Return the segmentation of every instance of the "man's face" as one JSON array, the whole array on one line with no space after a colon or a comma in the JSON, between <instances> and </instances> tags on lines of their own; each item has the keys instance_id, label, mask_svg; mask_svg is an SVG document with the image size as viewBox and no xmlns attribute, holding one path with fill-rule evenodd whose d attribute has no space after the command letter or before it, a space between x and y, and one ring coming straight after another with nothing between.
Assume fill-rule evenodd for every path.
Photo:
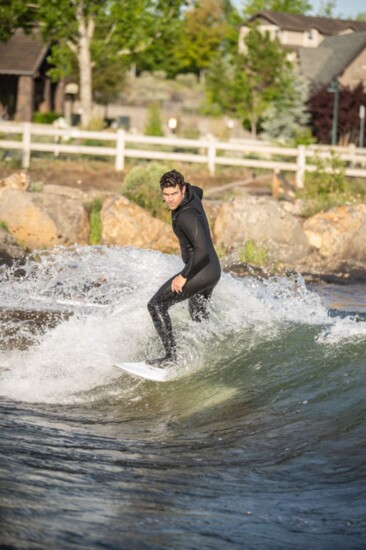
<instances>
[{"instance_id":1,"label":"man's face","mask_svg":"<svg viewBox=\"0 0 366 550\"><path fill-rule=\"evenodd\" d=\"M183 199L185 194L186 187L184 185L181 190L178 184L174 187L167 187L162 189L163 197L170 210L175 210L179 206Z\"/></svg>"}]
</instances>

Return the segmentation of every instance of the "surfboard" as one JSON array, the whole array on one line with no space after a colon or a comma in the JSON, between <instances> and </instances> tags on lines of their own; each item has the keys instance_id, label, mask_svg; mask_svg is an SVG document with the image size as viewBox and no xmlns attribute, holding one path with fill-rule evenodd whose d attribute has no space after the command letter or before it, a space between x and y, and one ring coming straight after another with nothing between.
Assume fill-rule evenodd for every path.
<instances>
[{"instance_id":1,"label":"surfboard","mask_svg":"<svg viewBox=\"0 0 366 550\"><path fill-rule=\"evenodd\" d=\"M164 368L154 367L149 365L144 362L139 362L129 363L125 363L115 364L115 366L132 375L145 379L160 382L165 382L169 380L174 377L174 369L170 368Z\"/></svg>"}]
</instances>

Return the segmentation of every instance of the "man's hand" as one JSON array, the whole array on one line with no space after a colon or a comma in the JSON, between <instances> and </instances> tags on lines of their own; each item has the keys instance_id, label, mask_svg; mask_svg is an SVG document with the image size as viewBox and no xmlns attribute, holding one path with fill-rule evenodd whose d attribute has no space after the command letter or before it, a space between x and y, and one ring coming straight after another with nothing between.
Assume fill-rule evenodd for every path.
<instances>
[{"instance_id":1,"label":"man's hand","mask_svg":"<svg viewBox=\"0 0 366 550\"><path fill-rule=\"evenodd\" d=\"M171 288L173 292L181 293L185 284L186 284L187 279L181 275L179 273L173 280L171 284Z\"/></svg>"}]
</instances>

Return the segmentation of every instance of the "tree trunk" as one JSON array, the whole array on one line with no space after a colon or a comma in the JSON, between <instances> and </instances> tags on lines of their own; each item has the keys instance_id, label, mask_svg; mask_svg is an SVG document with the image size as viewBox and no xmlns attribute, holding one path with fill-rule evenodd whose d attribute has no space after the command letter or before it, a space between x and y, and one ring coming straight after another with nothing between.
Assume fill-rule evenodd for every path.
<instances>
[{"instance_id":1,"label":"tree trunk","mask_svg":"<svg viewBox=\"0 0 366 550\"><path fill-rule=\"evenodd\" d=\"M80 88L81 118L82 126L87 127L90 121L92 114L92 66L90 46L94 31L94 21L90 15L86 21L80 8L77 13L77 17L79 30L79 35L78 50L77 54L79 66Z\"/></svg>"}]
</instances>

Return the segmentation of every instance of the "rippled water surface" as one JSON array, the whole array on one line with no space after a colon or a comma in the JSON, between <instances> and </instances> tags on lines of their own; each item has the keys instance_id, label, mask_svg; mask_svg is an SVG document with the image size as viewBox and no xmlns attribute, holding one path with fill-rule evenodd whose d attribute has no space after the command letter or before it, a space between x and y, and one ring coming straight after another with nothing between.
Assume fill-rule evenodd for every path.
<instances>
[{"instance_id":1,"label":"rippled water surface","mask_svg":"<svg viewBox=\"0 0 366 550\"><path fill-rule=\"evenodd\" d=\"M209 322L194 325L182 303L171 310L179 345L179 366L174 380L163 384L135 379L113 366L116 362L138 360L162 352L145 305L158 286L181 267L180 258L130 248L76 247L41 254L19 269L0 273L0 320L2 331L0 351L0 546L6 548L204 549L241 548L364 549L366 537L366 405L366 286L306 288L301 277L272 279L264 282L223 275L213 297Z\"/></svg>"}]
</instances>

